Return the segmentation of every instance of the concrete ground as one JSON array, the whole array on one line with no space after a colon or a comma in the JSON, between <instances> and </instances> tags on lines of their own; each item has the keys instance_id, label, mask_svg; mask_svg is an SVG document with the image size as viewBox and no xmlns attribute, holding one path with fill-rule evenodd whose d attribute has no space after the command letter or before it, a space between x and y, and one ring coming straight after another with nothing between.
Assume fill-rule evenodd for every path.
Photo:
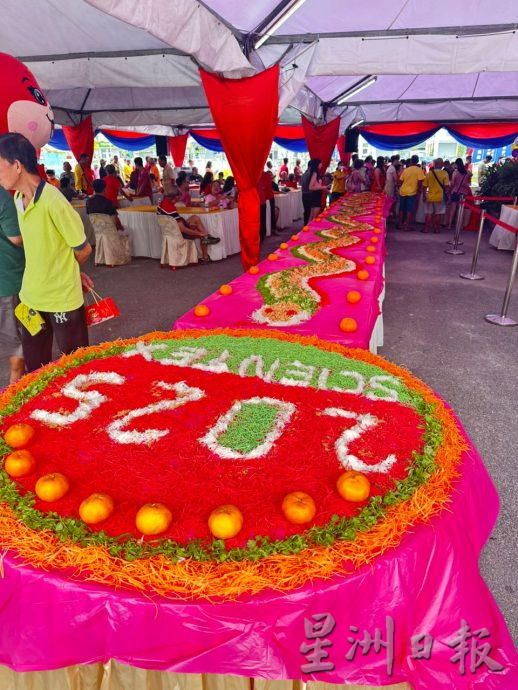
<instances>
[{"instance_id":1,"label":"concrete ground","mask_svg":"<svg viewBox=\"0 0 518 690\"><path fill-rule=\"evenodd\" d=\"M465 256L455 257L444 254L446 235L425 235L418 232L405 233L389 227L386 268L387 289L384 307L385 345L379 354L396 363L403 365L428 384L451 404L486 463L501 497L500 519L481 558L482 573L504 614L515 639L518 635L518 610L513 562L516 568L518 462L518 426L517 422L518 390L518 328L501 328L483 321L485 313L499 313L512 257L511 253L498 251L489 247L486 234L483 241L479 266L486 279L476 282L461 280L458 273L469 269L475 233L463 232ZM131 265L117 268L94 267L91 260L86 269L93 279L100 295L113 297L121 310L121 317L90 329L92 343L134 336L153 330L168 330L176 319L218 287L242 273L240 258L236 256L208 266L196 266L174 271L160 270L156 260L136 258ZM283 238L270 238L266 242L261 253L266 256ZM518 290L516 286L509 314L518 320ZM7 360L0 360L0 385L7 383ZM294 229L282 233L289 236Z\"/></svg>"}]
</instances>

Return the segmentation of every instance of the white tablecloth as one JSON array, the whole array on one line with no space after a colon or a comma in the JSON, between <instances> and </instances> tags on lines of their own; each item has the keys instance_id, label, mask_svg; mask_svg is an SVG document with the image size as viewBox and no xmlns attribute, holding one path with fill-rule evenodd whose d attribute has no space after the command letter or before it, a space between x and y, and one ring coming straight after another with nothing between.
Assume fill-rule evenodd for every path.
<instances>
[{"instance_id":1,"label":"white tablecloth","mask_svg":"<svg viewBox=\"0 0 518 690\"><path fill-rule=\"evenodd\" d=\"M235 254L240 252L238 208L195 214L199 217L208 233L221 239L220 243L215 245L209 245L209 255L211 259L216 260L223 259L230 255ZM182 217L188 218L191 214L188 212L183 213L180 207L178 211Z\"/></svg>"},{"instance_id":2,"label":"white tablecloth","mask_svg":"<svg viewBox=\"0 0 518 690\"><path fill-rule=\"evenodd\" d=\"M132 255L157 259L161 258L162 237L156 214L148 212L126 211L122 207L119 211L119 216L122 224L128 233ZM238 209L232 209L207 213L196 214L201 220L208 233L221 239L220 243L208 246L209 256L214 260L223 259L232 254L238 253L240 249L238 229ZM190 213L183 213L178 209L179 213L184 217L189 217Z\"/></svg>"},{"instance_id":3,"label":"white tablecloth","mask_svg":"<svg viewBox=\"0 0 518 690\"><path fill-rule=\"evenodd\" d=\"M293 222L302 218L303 214L302 194L301 190L296 190L286 193L276 193L274 197L276 207L280 209L277 223L277 227L281 229L289 227L293 224ZM267 236L271 235L271 222L269 202L267 202L266 217Z\"/></svg>"},{"instance_id":4,"label":"white tablecloth","mask_svg":"<svg viewBox=\"0 0 518 690\"><path fill-rule=\"evenodd\" d=\"M280 228L286 228L292 225L293 222L303 217L302 193L300 190L297 190L284 193L275 194L275 204L279 209L279 213L277 225Z\"/></svg>"},{"instance_id":5,"label":"white tablecloth","mask_svg":"<svg viewBox=\"0 0 518 690\"><path fill-rule=\"evenodd\" d=\"M159 192L155 192L152 196L152 201L147 197L140 197L131 202L124 197L120 196L119 199L119 208L128 207L132 205L144 206L153 205L157 206L162 199L163 194ZM128 192L127 188L125 191Z\"/></svg>"},{"instance_id":6,"label":"white tablecloth","mask_svg":"<svg viewBox=\"0 0 518 690\"><path fill-rule=\"evenodd\" d=\"M507 250L514 251L517 241L517 235L505 229L495 225L494 229L489 240L490 244L500 250ZM518 206L508 205L502 205L500 216L500 220L514 227L518 228Z\"/></svg>"}]
</instances>

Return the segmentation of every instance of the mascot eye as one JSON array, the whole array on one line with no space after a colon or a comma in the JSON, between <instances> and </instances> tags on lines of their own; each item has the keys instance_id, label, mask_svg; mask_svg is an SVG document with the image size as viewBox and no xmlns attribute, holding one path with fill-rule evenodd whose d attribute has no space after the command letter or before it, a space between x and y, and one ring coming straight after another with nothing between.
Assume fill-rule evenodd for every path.
<instances>
[{"instance_id":1,"label":"mascot eye","mask_svg":"<svg viewBox=\"0 0 518 690\"><path fill-rule=\"evenodd\" d=\"M41 104L41 105L45 105L45 99L42 93L36 88L32 86L28 87L27 87L29 92L31 93L35 100Z\"/></svg>"}]
</instances>

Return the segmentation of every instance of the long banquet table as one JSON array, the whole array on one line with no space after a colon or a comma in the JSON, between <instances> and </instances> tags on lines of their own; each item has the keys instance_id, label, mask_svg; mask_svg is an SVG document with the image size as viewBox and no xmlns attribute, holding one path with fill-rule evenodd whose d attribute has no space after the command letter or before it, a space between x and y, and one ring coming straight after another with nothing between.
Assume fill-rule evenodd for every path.
<instances>
[{"instance_id":1,"label":"long banquet table","mask_svg":"<svg viewBox=\"0 0 518 690\"><path fill-rule=\"evenodd\" d=\"M327 340L336 341L354 347L360 347L376 353L378 347L383 346L383 327L382 308L384 292L385 219L390 204L386 200L380 200L377 207L363 216L356 216L357 220L367 222L378 231L372 265L367 265L364 260L370 255L367 249L372 232L360 232L358 244L335 250L354 263L357 269L368 269L368 280L358 280L356 270L344 274L322 276L315 289L323 294L322 305L310 319L291 325L278 325L279 329L299 335L317 335ZM175 328L202 328L235 327L264 328L264 321L257 320L257 312L263 307L263 299L257 286L267 275L291 270L304 264L303 260L293 255L291 250L323 241L317 233L334 226L326 217L341 209L338 203L325 212L320 219L309 224L307 230L284 240L289 247L275 251L276 260L264 260L258 265L259 271L256 275L245 273L230 283L234 293L229 297L214 293L204 300L211 312L201 320L192 309L176 322ZM345 333L339 326L343 317L356 318L357 331ZM344 300L348 290L361 291L361 303L352 305ZM310 280L319 280L318 275ZM272 328L278 327L268 324Z\"/></svg>"}]
</instances>

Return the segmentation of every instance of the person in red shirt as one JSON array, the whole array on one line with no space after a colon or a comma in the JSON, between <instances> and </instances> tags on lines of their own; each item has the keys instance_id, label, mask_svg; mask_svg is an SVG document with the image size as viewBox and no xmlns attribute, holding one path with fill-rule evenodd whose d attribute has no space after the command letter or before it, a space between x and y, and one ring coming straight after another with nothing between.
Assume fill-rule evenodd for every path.
<instances>
[{"instance_id":1,"label":"person in red shirt","mask_svg":"<svg viewBox=\"0 0 518 690\"><path fill-rule=\"evenodd\" d=\"M212 190L213 181L213 174L209 169L205 174L200 185L200 193L204 195L207 194L211 194Z\"/></svg>"},{"instance_id":2,"label":"person in red shirt","mask_svg":"<svg viewBox=\"0 0 518 690\"><path fill-rule=\"evenodd\" d=\"M135 197L148 197L152 203L152 191L149 171L144 168L142 157L136 157L134 160L135 169L138 173L137 186Z\"/></svg>"},{"instance_id":3,"label":"person in red shirt","mask_svg":"<svg viewBox=\"0 0 518 690\"><path fill-rule=\"evenodd\" d=\"M109 164L106 168L106 173L104 180L106 187L104 192L104 196L111 201L115 208L119 207L118 199L119 193L127 199L127 200L132 201L132 199L123 189L122 183L120 179L117 175L115 166L113 164Z\"/></svg>"},{"instance_id":4,"label":"person in red shirt","mask_svg":"<svg viewBox=\"0 0 518 690\"><path fill-rule=\"evenodd\" d=\"M283 158L283 165L280 167L279 172L279 179L285 179L282 177L282 173L286 173L286 179L288 179L289 172L288 165L288 158Z\"/></svg>"},{"instance_id":5,"label":"person in red shirt","mask_svg":"<svg viewBox=\"0 0 518 690\"><path fill-rule=\"evenodd\" d=\"M288 179L285 183L286 188L296 189L297 188L297 184L294 173L290 173L292 174L289 174Z\"/></svg>"},{"instance_id":6,"label":"person in red shirt","mask_svg":"<svg viewBox=\"0 0 518 690\"><path fill-rule=\"evenodd\" d=\"M185 239L193 241L199 238L202 252L202 263L210 263L211 260L208 254L208 245L220 242L220 238L214 237L207 232L199 218L195 216L190 216L186 221L178 212L175 204L180 198L180 191L176 185L165 195L157 208L157 215L167 215L177 221L182 235Z\"/></svg>"}]
</instances>

